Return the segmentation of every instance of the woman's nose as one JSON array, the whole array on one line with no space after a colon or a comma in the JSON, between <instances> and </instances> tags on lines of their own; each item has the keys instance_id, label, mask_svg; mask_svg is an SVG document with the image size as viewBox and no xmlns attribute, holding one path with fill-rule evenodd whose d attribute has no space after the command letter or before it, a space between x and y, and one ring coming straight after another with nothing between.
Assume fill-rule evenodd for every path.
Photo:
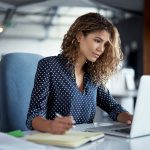
<instances>
[{"instance_id":1,"label":"woman's nose","mask_svg":"<svg viewBox=\"0 0 150 150\"><path fill-rule=\"evenodd\" d=\"M97 48L98 51L102 53L103 53L104 49L104 46L103 45L99 45Z\"/></svg>"}]
</instances>

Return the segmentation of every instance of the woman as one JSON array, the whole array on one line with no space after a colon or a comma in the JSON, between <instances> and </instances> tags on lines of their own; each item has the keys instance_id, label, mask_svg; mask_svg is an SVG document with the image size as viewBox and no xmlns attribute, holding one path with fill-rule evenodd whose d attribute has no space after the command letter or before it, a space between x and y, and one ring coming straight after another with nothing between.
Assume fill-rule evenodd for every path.
<instances>
[{"instance_id":1,"label":"woman","mask_svg":"<svg viewBox=\"0 0 150 150\"><path fill-rule=\"evenodd\" d=\"M115 73L120 62L122 58L122 54L120 47L119 35L115 26L111 23L104 17L97 13L89 13L79 17L75 21L71 26L67 33L64 37L62 45L62 52L58 56L48 57L41 60L39 62L36 74L35 79L34 87L32 92L30 105L27 117L27 126L29 129L33 129L45 132L49 132L55 134L63 134L73 126L73 118L76 124L85 123L92 123L95 115L96 105L108 113L110 117L114 120L130 124L132 120L132 116L123 108L117 103L106 88L105 85L111 75Z\"/></svg>"}]
</instances>

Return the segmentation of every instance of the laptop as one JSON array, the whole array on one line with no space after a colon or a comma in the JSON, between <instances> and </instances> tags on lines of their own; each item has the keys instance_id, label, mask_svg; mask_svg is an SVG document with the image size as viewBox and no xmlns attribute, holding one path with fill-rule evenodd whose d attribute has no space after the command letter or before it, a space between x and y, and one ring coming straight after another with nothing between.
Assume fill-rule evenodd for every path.
<instances>
[{"instance_id":1,"label":"laptop","mask_svg":"<svg viewBox=\"0 0 150 150\"><path fill-rule=\"evenodd\" d=\"M99 127L88 128L87 131L101 131L105 133L106 134L120 136L122 137L133 138L148 135L150 135L150 122L148 118L149 118L150 112L150 75L143 75L140 80L139 88L138 90L136 103L134 112L132 124L130 125L119 123L113 126L113 125L108 126L104 127L103 128Z\"/></svg>"}]
</instances>

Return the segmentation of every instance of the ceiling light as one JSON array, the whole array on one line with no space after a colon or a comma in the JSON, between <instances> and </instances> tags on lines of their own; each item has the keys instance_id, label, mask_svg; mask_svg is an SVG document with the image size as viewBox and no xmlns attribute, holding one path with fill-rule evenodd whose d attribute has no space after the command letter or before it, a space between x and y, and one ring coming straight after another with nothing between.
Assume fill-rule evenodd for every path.
<instances>
[{"instance_id":1,"label":"ceiling light","mask_svg":"<svg viewBox=\"0 0 150 150\"><path fill-rule=\"evenodd\" d=\"M4 27L2 26L0 26L0 33L4 31Z\"/></svg>"}]
</instances>

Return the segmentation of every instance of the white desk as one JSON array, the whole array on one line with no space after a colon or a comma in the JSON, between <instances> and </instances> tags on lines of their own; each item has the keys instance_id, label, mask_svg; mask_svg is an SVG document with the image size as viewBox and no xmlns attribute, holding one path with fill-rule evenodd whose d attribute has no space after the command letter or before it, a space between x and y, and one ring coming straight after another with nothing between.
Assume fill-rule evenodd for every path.
<instances>
[{"instance_id":1,"label":"white desk","mask_svg":"<svg viewBox=\"0 0 150 150\"><path fill-rule=\"evenodd\" d=\"M106 135L104 138L91 143L88 143L78 148L74 149L68 148L64 148L53 146L46 146L46 150L150 150L150 136L147 136L138 138L130 139ZM98 126L99 124L100 123L96 123L94 124L86 124L78 125L75 130L84 130L88 127ZM27 132L27 134L30 133L30 132ZM34 131L30 131L32 132Z\"/></svg>"}]
</instances>

